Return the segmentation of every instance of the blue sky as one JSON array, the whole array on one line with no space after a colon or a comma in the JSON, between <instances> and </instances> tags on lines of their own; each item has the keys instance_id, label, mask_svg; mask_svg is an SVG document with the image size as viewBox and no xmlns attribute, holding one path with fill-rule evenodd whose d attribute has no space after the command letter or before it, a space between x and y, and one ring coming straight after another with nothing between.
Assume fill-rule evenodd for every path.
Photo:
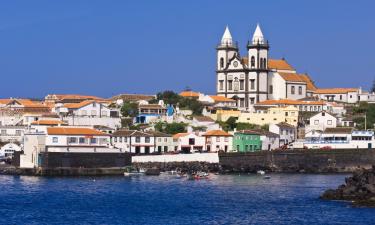
<instances>
[{"instance_id":1,"label":"blue sky","mask_svg":"<svg viewBox=\"0 0 375 225\"><path fill-rule=\"evenodd\" d=\"M215 46L219 42L226 25L229 25L233 38L240 43L242 56L246 53L246 43L251 37L258 21L271 46L270 53L271 58L285 57L298 71L309 73L319 87L362 87L368 90L375 76L375 28L374 1L328 1L324 0L306 1L277 0L253 1L223 1L219 0L201 1L85 1L78 0L64 1L13 1L2 2L0 9L0 97L42 97L50 93L67 93L86 94L108 97L121 93L146 93L151 94L165 89L179 91L188 86L194 90L210 93L215 93L215 63L216 57Z\"/></svg>"}]
</instances>

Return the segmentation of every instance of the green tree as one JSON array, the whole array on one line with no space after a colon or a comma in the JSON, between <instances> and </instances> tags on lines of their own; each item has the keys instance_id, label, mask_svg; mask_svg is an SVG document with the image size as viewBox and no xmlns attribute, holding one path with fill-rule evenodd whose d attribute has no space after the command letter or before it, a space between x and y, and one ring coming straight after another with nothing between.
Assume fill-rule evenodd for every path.
<instances>
[{"instance_id":1,"label":"green tree","mask_svg":"<svg viewBox=\"0 0 375 225\"><path fill-rule=\"evenodd\" d=\"M230 130L232 131L233 130L237 127L236 120L237 122L237 118L235 117L229 117L227 121L225 122L227 125L229 129Z\"/></svg>"},{"instance_id":2,"label":"green tree","mask_svg":"<svg viewBox=\"0 0 375 225\"><path fill-rule=\"evenodd\" d=\"M164 132L170 134L174 134L186 132L186 127L187 125L183 123L169 123L167 124L166 124Z\"/></svg>"},{"instance_id":3,"label":"green tree","mask_svg":"<svg viewBox=\"0 0 375 225\"><path fill-rule=\"evenodd\" d=\"M257 128L257 125L252 124L248 123L237 123L236 126L237 130L248 130Z\"/></svg>"},{"instance_id":4,"label":"green tree","mask_svg":"<svg viewBox=\"0 0 375 225\"><path fill-rule=\"evenodd\" d=\"M138 113L138 104L133 102L124 102L123 106L121 108L121 113L123 117L135 117Z\"/></svg>"},{"instance_id":5,"label":"green tree","mask_svg":"<svg viewBox=\"0 0 375 225\"><path fill-rule=\"evenodd\" d=\"M194 116L195 115L202 115L202 112L204 107L202 103L195 99L186 98L182 98L179 103L180 108L186 108L192 110Z\"/></svg>"},{"instance_id":6,"label":"green tree","mask_svg":"<svg viewBox=\"0 0 375 225\"><path fill-rule=\"evenodd\" d=\"M160 92L157 95L157 100L163 100L165 104L177 105L180 101L183 98L176 93L172 91L166 90L168 91Z\"/></svg>"}]
</instances>

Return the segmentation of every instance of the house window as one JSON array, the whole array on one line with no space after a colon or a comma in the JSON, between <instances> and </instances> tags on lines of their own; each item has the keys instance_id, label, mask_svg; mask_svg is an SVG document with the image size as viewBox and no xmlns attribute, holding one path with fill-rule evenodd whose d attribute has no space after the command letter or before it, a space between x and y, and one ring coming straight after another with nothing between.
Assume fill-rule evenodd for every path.
<instances>
[{"instance_id":1,"label":"house window","mask_svg":"<svg viewBox=\"0 0 375 225\"><path fill-rule=\"evenodd\" d=\"M332 120L328 120L327 123L328 125L332 125Z\"/></svg>"},{"instance_id":2,"label":"house window","mask_svg":"<svg viewBox=\"0 0 375 225\"><path fill-rule=\"evenodd\" d=\"M255 102L255 98L250 98L250 104L254 104Z\"/></svg>"},{"instance_id":3,"label":"house window","mask_svg":"<svg viewBox=\"0 0 375 225\"><path fill-rule=\"evenodd\" d=\"M52 142L54 143L58 143L58 137L53 137Z\"/></svg>"},{"instance_id":4,"label":"house window","mask_svg":"<svg viewBox=\"0 0 375 225\"><path fill-rule=\"evenodd\" d=\"M135 140L136 143L140 143L140 137L136 137Z\"/></svg>"},{"instance_id":5,"label":"house window","mask_svg":"<svg viewBox=\"0 0 375 225\"><path fill-rule=\"evenodd\" d=\"M81 115L86 116L87 115L87 111L86 110L82 110L81 113Z\"/></svg>"},{"instance_id":6,"label":"house window","mask_svg":"<svg viewBox=\"0 0 375 225\"><path fill-rule=\"evenodd\" d=\"M318 120L314 120L314 125L318 125L319 123L319 121Z\"/></svg>"},{"instance_id":7,"label":"house window","mask_svg":"<svg viewBox=\"0 0 375 225\"><path fill-rule=\"evenodd\" d=\"M219 83L219 89L222 90L224 89L223 86L224 81L222 80L220 80Z\"/></svg>"},{"instance_id":8,"label":"house window","mask_svg":"<svg viewBox=\"0 0 375 225\"><path fill-rule=\"evenodd\" d=\"M251 58L251 68L254 68L255 66L255 58L253 55Z\"/></svg>"},{"instance_id":9,"label":"house window","mask_svg":"<svg viewBox=\"0 0 375 225\"><path fill-rule=\"evenodd\" d=\"M298 90L298 94L301 95L302 95L302 86L299 86Z\"/></svg>"},{"instance_id":10,"label":"house window","mask_svg":"<svg viewBox=\"0 0 375 225\"><path fill-rule=\"evenodd\" d=\"M340 94L339 99L342 100L342 95L341 96Z\"/></svg>"},{"instance_id":11,"label":"house window","mask_svg":"<svg viewBox=\"0 0 375 225\"><path fill-rule=\"evenodd\" d=\"M350 95L350 98L352 98L352 95Z\"/></svg>"},{"instance_id":12,"label":"house window","mask_svg":"<svg viewBox=\"0 0 375 225\"><path fill-rule=\"evenodd\" d=\"M189 138L189 145L195 145L195 139L193 138Z\"/></svg>"},{"instance_id":13,"label":"house window","mask_svg":"<svg viewBox=\"0 0 375 225\"><path fill-rule=\"evenodd\" d=\"M127 142L127 137L124 137L124 142Z\"/></svg>"},{"instance_id":14,"label":"house window","mask_svg":"<svg viewBox=\"0 0 375 225\"><path fill-rule=\"evenodd\" d=\"M77 143L77 138L75 137L69 137L68 139L68 143Z\"/></svg>"},{"instance_id":15,"label":"house window","mask_svg":"<svg viewBox=\"0 0 375 225\"><path fill-rule=\"evenodd\" d=\"M5 130L1 130L1 135L5 136L7 133L7 131Z\"/></svg>"},{"instance_id":16,"label":"house window","mask_svg":"<svg viewBox=\"0 0 375 225\"><path fill-rule=\"evenodd\" d=\"M21 130L16 130L16 136L21 136Z\"/></svg>"},{"instance_id":17,"label":"house window","mask_svg":"<svg viewBox=\"0 0 375 225\"><path fill-rule=\"evenodd\" d=\"M96 110L92 110L91 113L92 116L96 116L97 113Z\"/></svg>"},{"instance_id":18,"label":"house window","mask_svg":"<svg viewBox=\"0 0 375 225\"><path fill-rule=\"evenodd\" d=\"M273 94L273 85L270 85L269 88L269 93L272 94Z\"/></svg>"},{"instance_id":19,"label":"house window","mask_svg":"<svg viewBox=\"0 0 375 225\"><path fill-rule=\"evenodd\" d=\"M119 137L119 142L122 143L122 137Z\"/></svg>"},{"instance_id":20,"label":"house window","mask_svg":"<svg viewBox=\"0 0 375 225\"><path fill-rule=\"evenodd\" d=\"M145 137L145 143L150 143L150 137Z\"/></svg>"},{"instance_id":21,"label":"house window","mask_svg":"<svg viewBox=\"0 0 375 225\"><path fill-rule=\"evenodd\" d=\"M79 143L81 144L85 144L86 142L85 138L81 137L80 139L79 137Z\"/></svg>"},{"instance_id":22,"label":"house window","mask_svg":"<svg viewBox=\"0 0 375 225\"><path fill-rule=\"evenodd\" d=\"M96 107L96 103L94 101L92 105L94 106L92 107Z\"/></svg>"},{"instance_id":23,"label":"house window","mask_svg":"<svg viewBox=\"0 0 375 225\"><path fill-rule=\"evenodd\" d=\"M291 86L291 94L295 94L295 86Z\"/></svg>"},{"instance_id":24,"label":"house window","mask_svg":"<svg viewBox=\"0 0 375 225\"><path fill-rule=\"evenodd\" d=\"M97 143L97 139L95 138L91 138L90 141L91 144L96 144Z\"/></svg>"},{"instance_id":25,"label":"house window","mask_svg":"<svg viewBox=\"0 0 375 225\"><path fill-rule=\"evenodd\" d=\"M240 90L244 90L244 80L241 79L240 82Z\"/></svg>"},{"instance_id":26,"label":"house window","mask_svg":"<svg viewBox=\"0 0 375 225\"><path fill-rule=\"evenodd\" d=\"M216 137L216 142L220 142L220 137Z\"/></svg>"},{"instance_id":27,"label":"house window","mask_svg":"<svg viewBox=\"0 0 375 225\"><path fill-rule=\"evenodd\" d=\"M255 89L255 79L251 79L250 82L250 89L253 90Z\"/></svg>"},{"instance_id":28,"label":"house window","mask_svg":"<svg viewBox=\"0 0 375 225\"><path fill-rule=\"evenodd\" d=\"M113 139L116 144L117 141L117 137L113 137L115 138Z\"/></svg>"},{"instance_id":29,"label":"house window","mask_svg":"<svg viewBox=\"0 0 375 225\"><path fill-rule=\"evenodd\" d=\"M224 59L222 58L220 58L220 68L223 68L224 66Z\"/></svg>"},{"instance_id":30,"label":"house window","mask_svg":"<svg viewBox=\"0 0 375 225\"><path fill-rule=\"evenodd\" d=\"M230 80L228 82L228 90L232 90L232 86L233 82L234 81Z\"/></svg>"},{"instance_id":31,"label":"house window","mask_svg":"<svg viewBox=\"0 0 375 225\"><path fill-rule=\"evenodd\" d=\"M226 142L228 142L228 137L225 137L224 140Z\"/></svg>"}]
</instances>

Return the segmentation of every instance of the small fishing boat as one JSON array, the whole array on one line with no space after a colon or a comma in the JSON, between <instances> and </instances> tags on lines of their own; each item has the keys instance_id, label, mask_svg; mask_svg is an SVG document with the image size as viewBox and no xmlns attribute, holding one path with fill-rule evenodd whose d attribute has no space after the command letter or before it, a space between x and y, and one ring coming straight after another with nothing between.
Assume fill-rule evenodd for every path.
<instances>
[{"instance_id":1,"label":"small fishing boat","mask_svg":"<svg viewBox=\"0 0 375 225\"><path fill-rule=\"evenodd\" d=\"M261 170L259 170L258 169L257 174L261 175L265 175L265 171Z\"/></svg>"}]
</instances>

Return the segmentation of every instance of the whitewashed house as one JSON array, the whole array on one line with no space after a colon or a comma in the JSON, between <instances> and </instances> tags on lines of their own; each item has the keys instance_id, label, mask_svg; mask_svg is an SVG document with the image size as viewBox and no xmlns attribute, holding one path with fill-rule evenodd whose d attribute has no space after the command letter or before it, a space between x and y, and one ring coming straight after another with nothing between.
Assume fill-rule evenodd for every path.
<instances>
[{"instance_id":1,"label":"whitewashed house","mask_svg":"<svg viewBox=\"0 0 375 225\"><path fill-rule=\"evenodd\" d=\"M279 145L278 147L294 142L296 139L296 127L287 123L283 122L282 123L274 124L270 124L269 127L269 131L271 132L279 135Z\"/></svg>"},{"instance_id":2,"label":"whitewashed house","mask_svg":"<svg viewBox=\"0 0 375 225\"><path fill-rule=\"evenodd\" d=\"M53 153L64 153L68 154L73 153L121 153L118 149L111 148L109 145L110 136L109 135L91 128L71 127L48 127L46 132L41 131L37 132L33 131L24 134L24 152L20 156L19 163L21 168L30 168L39 167L41 164L41 160L40 153L44 153L48 152Z\"/></svg>"},{"instance_id":3,"label":"whitewashed house","mask_svg":"<svg viewBox=\"0 0 375 225\"><path fill-rule=\"evenodd\" d=\"M121 151L126 152L138 154L145 154L156 153L157 151L155 147L155 137L149 133L133 130L118 130L112 134L112 145L116 148L121 149Z\"/></svg>"},{"instance_id":4,"label":"whitewashed house","mask_svg":"<svg viewBox=\"0 0 375 225\"><path fill-rule=\"evenodd\" d=\"M19 144L12 143L8 143L1 147L0 148L0 158L13 158L14 152L17 151L21 151L21 146L17 145Z\"/></svg>"},{"instance_id":5,"label":"whitewashed house","mask_svg":"<svg viewBox=\"0 0 375 225\"><path fill-rule=\"evenodd\" d=\"M205 137L205 150L209 151L210 152L217 152L219 151L230 152L232 151L233 139L233 135L221 130L212 130L203 134L202 136Z\"/></svg>"},{"instance_id":6,"label":"whitewashed house","mask_svg":"<svg viewBox=\"0 0 375 225\"><path fill-rule=\"evenodd\" d=\"M107 104L101 101L95 100L87 100L77 103L68 103L61 105L56 105L56 113L57 111L65 122L66 120L68 124L72 126L93 126L97 125L106 126L115 129L121 127L120 110L116 108L109 108Z\"/></svg>"},{"instance_id":7,"label":"whitewashed house","mask_svg":"<svg viewBox=\"0 0 375 225\"><path fill-rule=\"evenodd\" d=\"M327 128L335 128L337 125L337 118L328 113L323 111L316 114L309 119L309 124L306 126L305 131L306 134L309 133L314 130L316 131L317 130L323 131Z\"/></svg>"},{"instance_id":8,"label":"whitewashed house","mask_svg":"<svg viewBox=\"0 0 375 225\"><path fill-rule=\"evenodd\" d=\"M269 151L274 150L278 148L279 148L280 144L280 135L276 134L277 133L269 132L265 131L264 133L263 131L261 135L260 133L260 139L262 143L261 150L264 150Z\"/></svg>"},{"instance_id":9,"label":"whitewashed house","mask_svg":"<svg viewBox=\"0 0 375 225\"><path fill-rule=\"evenodd\" d=\"M180 133L173 135L173 139L175 143L175 151L181 151L185 153L197 152L198 151L203 151L205 147L205 137L201 136L197 133L193 132L195 133Z\"/></svg>"},{"instance_id":10,"label":"whitewashed house","mask_svg":"<svg viewBox=\"0 0 375 225\"><path fill-rule=\"evenodd\" d=\"M27 128L26 126L0 126L0 142L22 142L23 136L24 133Z\"/></svg>"}]
</instances>

